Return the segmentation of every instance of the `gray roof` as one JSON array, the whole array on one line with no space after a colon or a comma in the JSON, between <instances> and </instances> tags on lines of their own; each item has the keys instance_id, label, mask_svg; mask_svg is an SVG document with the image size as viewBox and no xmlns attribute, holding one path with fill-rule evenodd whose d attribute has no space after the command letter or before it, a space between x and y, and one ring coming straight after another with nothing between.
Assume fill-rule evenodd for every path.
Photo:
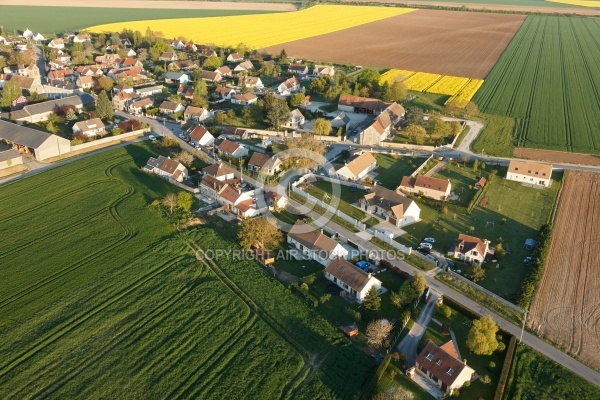
<instances>
[{"instance_id":1,"label":"gray roof","mask_svg":"<svg viewBox=\"0 0 600 400\"><path fill-rule=\"evenodd\" d=\"M175 72L167 72L164 77L167 79L171 79L176 80L180 79L182 76L186 75L186 74Z\"/></svg>"},{"instance_id":2,"label":"gray roof","mask_svg":"<svg viewBox=\"0 0 600 400\"><path fill-rule=\"evenodd\" d=\"M8 160L11 160L20 157L20 153L12 148L12 147L2 144L0 144L0 162L4 162Z\"/></svg>"},{"instance_id":3,"label":"gray roof","mask_svg":"<svg viewBox=\"0 0 600 400\"><path fill-rule=\"evenodd\" d=\"M82 106L83 104L82 99L78 96L70 96L64 98L48 101L43 102L26 106L19 112L13 113L15 118L22 118L23 116L28 117L26 116L41 114L53 111L55 108L64 106L68 105L75 106Z\"/></svg>"},{"instance_id":4,"label":"gray roof","mask_svg":"<svg viewBox=\"0 0 600 400\"><path fill-rule=\"evenodd\" d=\"M49 133L25 127L9 122L0 120L0 139L19 144L28 147L36 149L53 136L58 137Z\"/></svg>"}]
</instances>

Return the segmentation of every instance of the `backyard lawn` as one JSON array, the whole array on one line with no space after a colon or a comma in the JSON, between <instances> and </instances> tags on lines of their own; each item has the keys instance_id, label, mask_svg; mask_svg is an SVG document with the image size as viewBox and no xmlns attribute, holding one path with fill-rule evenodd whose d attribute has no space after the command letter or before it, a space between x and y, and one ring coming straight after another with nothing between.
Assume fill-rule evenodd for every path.
<instances>
[{"instance_id":1,"label":"backyard lawn","mask_svg":"<svg viewBox=\"0 0 600 400\"><path fill-rule=\"evenodd\" d=\"M540 227L547 222L560 186L560 175L555 173L552 188L540 189L524 186L520 183L503 179L506 169L502 167L482 197L488 201L486 207L476 206L470 214L465 211L450 209L445 214L435 208L419 203L422 221L405 228L407 234L395 239L400 243L415 247L426 237L435 237L434 249L445 254L454 242L459 233L463 233L490 240L493 247L501 241L507 253L495 267L489 260L484 265L486 276L479 284L512 302L516 302L526 270L523 260L532 254L522 247L526 238L537 238ZM473 173L471 169L456 169L452 172L461 172L466 175L463 179L468 180ZM464 273L471 267L461 263L458 268ZM456 175L453 179L460 180Z\"/></svg>"},{"instance_id":2,"label":"backyard lawn","mask_svg":"<svg viewBox=\"0 0 600 400\"><path fill-rule=\"evenodd\" d=\"M343 185L339 185L339 202L338 209L343 213L358 220L363 220L367 215L366 213L356 207L352 206L353 203L357 203L359 199L365 195L367 191L358 189L354 192L350 191L350 187ZM327 181L320 181L303 186L302 190L320 200L333 206L334 202L333 193L333 188L331 183Z\"/></svg>"},{"instance_id":3,"label":"backyard lawn","mask_svg":"<svg viewBox=\"0 0 600 400\"><path fill-rule=\"evenodd\" d=\"M472 165L468 164L449 162L446 166L435 174L434 177L439 179L450 180L452 187L452 192L459 196L459 199L451 201L451 203L466 207L477 192L473 187L478 177L483 176L487 178L491 170L491 166L486 166L475 171Z\"/></svg>"},{"instance_id":4,"label":"backyard lawn","mask_svg":"<svg viewBox=\"0 0 600 400\"><path fill-rule=\"evenodd\" d=\"M403 177L411 175L425 160L425 158L419 157L395 156L377 153L375 155L377 162L379 168L375 171L379 173L375 179L379 184L389 189L394 190L399 186Z\"/></svg>"}]
</instances>

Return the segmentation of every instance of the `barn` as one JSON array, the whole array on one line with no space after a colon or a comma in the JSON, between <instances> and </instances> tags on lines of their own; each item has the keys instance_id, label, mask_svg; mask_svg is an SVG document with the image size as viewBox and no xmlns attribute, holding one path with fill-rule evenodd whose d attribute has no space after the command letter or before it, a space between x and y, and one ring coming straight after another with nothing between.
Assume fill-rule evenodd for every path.
<instances>
[{"instance_id":1,"label":"barn","mask_svg":"<svg viewBox=\"0 0 600 400\"><path fill-rule=\"evenodd\" d=\"M0 120L0 141L5 142L13 148L23 154L29 154L39 161L62 155L71 151L70 141L66 139L53 134L33 129L18 125L5 121Z\"/></svg>"}]
</instances>

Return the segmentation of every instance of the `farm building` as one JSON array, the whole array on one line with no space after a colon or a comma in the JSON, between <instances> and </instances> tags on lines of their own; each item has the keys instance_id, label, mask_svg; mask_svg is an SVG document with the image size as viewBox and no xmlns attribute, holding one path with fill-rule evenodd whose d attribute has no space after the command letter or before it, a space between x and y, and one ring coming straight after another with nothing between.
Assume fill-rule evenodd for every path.
<instances>
[{"instance_id":1,"label":"farm building","mask_svg":"<svg viewBox=\"0 0 600 400\"><path fill-rule=\"evenodd\" d=\"M16 150L25 154L30 154L38 160L44 160L52 157L56 157L70 152L71 148L70 141L64 138L45 132L21 126L5 121L0 120L0 139L10 145Z\"/></svg>"},{"instance_id":2,"label":"farm building","mask_svg":"<svg viewBox=\"0 0 600 400\"><path fill-rule=\"evenodd\" d=\"M332 259L347 256L348 252L343 246L320 231L301 221L296 221L295 225L290 230L287 237L287 242L292 246L301 251L305 255L325 266L329 264Z\"/></svg>"},{"instance_id":3,"label":"farm building","mask_svg":"<svg viewBox=\"0 0 600 400\"><path fill-rule=\"evenodd\" d=\"M380 186L374 186L371 192L359 199L359 208L371 214L377 215L393 225L397 227L401 227L420 221L420 209L414 201L396 192Z\"/></svg>"},{"instance_id":4,"label":"farm building","mask_svg":"<svg viewBox=\"0 0 600 400\"><path fill-rule=\"evenodd\" d=\"M550 165L526 161L512 160L509 165L506 177L507 180L510 180L535 185L539 185L545 187L550 187L551 185L552 166Z\"/></svg>"},{"instance_id":5,"label":"farm building","mask_svg":"<svg viewBox=\"0 0 600 400\"><path fill-rule=\"evenodd\" d=\"M33 123L46 121L50 115L58 108L65 106L70 106L75 107L77 113L83 109L83 102L81 97L77 96L73 96L64 98L43 102L26 106L21 110L15 111L11 113L11 118L18 123L21 122Z\"/></svg>"},{"instance_id":6,"label":"farm building","mask_svg":"<svg viewBox=\"0 0 600 400\"><path fill-rule=\"evenodd\" d=\"M10 146L5 144L0 144L0 170L8 168L17 165L23 164L23 162L21 154Z\"/></svg>"},{"instance_id":7,"label":"farm building","mask_svg":"<svg viewBox=\"0 0 600 400\"><path fill-rule=\"evenodd\" d=\"M441 389L445 394L450 395L453 390L461 388L466 382L470 382L475 375L475 371L471 367L467 366L466 361L461 360L452 340L440 347L430 341L423 350L417 357L415 366L418 372L425 378Z\"/></svg>"},{"instance_id":8,"label":"farm building","mask_svg":"<svg viewBox=\"0 0 600 400\"><path fill-rule=\"evenodd\" d=\"M345 291L353 298L362 303L368 291L374 286L380 294L382 290L382 283L370 273L364 271L353 264L341 258L335 258L329 262L325 270L325 277Z\"/></svg>"}]
</instances>

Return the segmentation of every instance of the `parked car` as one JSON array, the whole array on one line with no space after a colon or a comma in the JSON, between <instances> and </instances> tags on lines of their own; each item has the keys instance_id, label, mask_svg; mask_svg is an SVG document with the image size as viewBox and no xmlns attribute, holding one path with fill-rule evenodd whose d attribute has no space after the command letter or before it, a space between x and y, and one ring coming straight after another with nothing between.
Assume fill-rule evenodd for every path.
<instances>
[{"instance_id":1,"label":"parked car","mask_svg":"<svg viewBox=\"0 0 600 400\"><path fill-rule=\"evenodd\" d=\"M350 192L356 192L358 190L356 186L354 185L353 185L349 187Z\"/></svg>"},{"instance_id":2,"label":"parked car","mask_svg":"<svg viewBox=\"0 0 600 400\"><path fill-rule=\"evenodd\" d=\"M424 243L420 243L419 246L421 248L425 248L431 250L432 248L432 244L430 243L422 242Z\"/></svg>"},{"instance_id":3,"label":"parked car","mask_svg":"<svg viewBox=\"0 0 600 400\"><path fill-rule=\"evenodd\" d=\"M429 238L422 239L425 241L423 242L434 243L437 241L433 238L429 237Z\"/></svg>"},{"instance_id":4,"label":"parked car","mask_svg":"<svg viewBox=\"0 0 600 400\"><path fill-rule=\"evenodd\" d=\"M446 262L449 267L453 267L455 265L453 261L446 259Z\"/></svg>"},{"instance_id":5,"label":"parked car","mask_svg":"<svg viewBox=\"0 0 600 400\"><path fill-rule=\"evenodd\" d=\"M185 139L186 138L185 134L181 134L178 136L182 139Z\"/></svg>"},{"instance_id":6,"label":"parked car","mask_svg":"<svg viewBox=\"0 0 600 400\"><path fill-rule=\"evenodd\" d=\"M149 135L149 139L152 141L158 140L157 139L157 137L153 135Z\"/></svg>"}]
</instances>

